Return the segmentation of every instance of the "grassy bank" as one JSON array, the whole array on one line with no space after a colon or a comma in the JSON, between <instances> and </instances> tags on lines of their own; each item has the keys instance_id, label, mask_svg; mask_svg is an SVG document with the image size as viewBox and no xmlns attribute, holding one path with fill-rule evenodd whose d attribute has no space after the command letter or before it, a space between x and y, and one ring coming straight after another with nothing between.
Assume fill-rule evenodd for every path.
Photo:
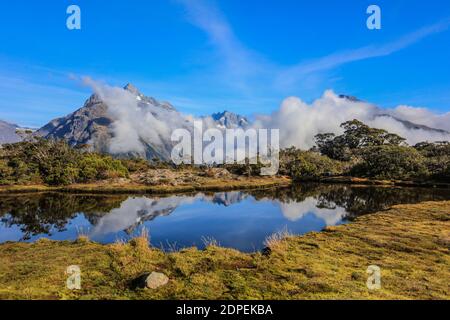
<instances>
[{"instance_id":1,"label":"grassy bank","mask_svg":"<svg viewBox=\"0 0 450 320\"><path fill-rule=\"evenodd\" d=\"M20 193L43 192L59 192L113 194L127 193L140 194L161 194L187 192L206 191L226 191L252 189L259 189L275 187L289 186L291 182L290 178L280 176L262 177L245 177L229 179L227 178L205 178L198 182L173 185L160 183L161 184L148 185L136 183L121 182L107 181L97 183L75 184L55 187L43 185L22 185L0 186L0 193Z\"/></svg>"},{"instance_id":2,"label":"grassy bank","mask_svg":"<svg viewBox=\"0 0 450 320\"><path fill-rule=\"evenodd\" d=\"M202 251L192 248L173 253L165 253L148 247L146 238L137 238L128 243L102 245L82 239L75 242L56 242L42 239L36 243L8 243L0 245L0 299L182 299L326 299L331 298L356 299L360 298L379 299L449 299L450 259L450 201L396 206L389 210L357 218L355 222L347 225L328 228L323 232L297 236L273 237L269 242L270 249L262 253L247 254L213 245ZM158 289L132 289L130 282L143 273L157 271L165 273L170 279L167 285ZM82 289L77 291L65 289L66 276L65 271L69 265L80 265L82 273ZM368 290L366 286L366 270L369 265L376 265L381 268L382 286L380 290Z\"/></svg>"},{"instance_id":3,"label":"grassy bank","mask_svg":"<svg viewBox=\"0 0 450 320\"><path fill-rule=\"evenodd\" d=\"M0 186L0 194L30 193L41 192L61 192L83 194L164 194L194 192L214 192L240 190L265 189L276 187L286 187L292 185L292 180L286 176L250 176L252 177L214 178L205 178L194 183L188 183L172 185L163 183L151 185L129 182L102 181L95 183L74 184L67 186L27 185L18 185ZM426 182L391 180L381 180L342 176L313 179L299 180L298 183L304 182L309 183L314 182L326 184L358 185L363 186L409 187L426 188L437 188L446 189L450 188L450 184L430 181Z\"/></svg>"},{"instance_id":4,"label":"grassy bank","mask_svg":"<svg viewBox=\"0 0 450 320\"><path fill-rule=\"evenodd\" d=\"M414 187L427 188L450 188L450 184L434 181L425 181L391 180L380 180L376 179L362 178L347 176L337 176L335 177L324 177L316 179L316 182L324 183L337 184L367 185L384 186Z\"/></svg>"}]
</instances>

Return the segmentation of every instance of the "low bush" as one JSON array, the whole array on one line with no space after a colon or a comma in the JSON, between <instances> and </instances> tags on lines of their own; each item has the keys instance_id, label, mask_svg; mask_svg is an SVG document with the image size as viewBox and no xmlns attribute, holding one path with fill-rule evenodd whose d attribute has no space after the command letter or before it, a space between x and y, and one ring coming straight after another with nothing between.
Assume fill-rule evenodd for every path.
<instances>
[{"instance_id":1,"label":"low bush","mask_svg":"<svg viewBox=\"0 0 450 320\"><path fill-rule=\"evenodd\" d=\"M361 153L362 161L357 165L353 167L351 171L352 175L382 179L398 179L403 180L419 178L423 178L428 176L428 171L426 165L426 160L415 148L403 146L381 145L383 146L366 147Z\"/></svg>"},{"instance_id":2,"label":"low bush","mask_svg":"<svg viewBox=\"0 0 450 320\"><path fill-rule=\"evenodd\" d=\"M72 148L64 141L47 140L36 138L35 140L3 145L0 154L0 184L6 185L11 184L23 184L42 183L55 186L62 185L66 185L79 182L87 182L111 178L122 177L128 176L128 170L120 160L113 159L111 156L85 152L81 150Z\"/></svg>"},{"instance_id":3,"label":"low bush","mask_svg":"<svg viewBox=\"0 0 450 320\"><path fill-rule=\"evenodd\" d=\"M305 179L315 179L324 176L329 176L340 175L344 173L346 165L346 163L340 161L334 160L315 151L303 151L293 147L281 150L280 155L280 166L279 173L283 175L290 175L294 180Z\"/></svg>"}]
</instances>

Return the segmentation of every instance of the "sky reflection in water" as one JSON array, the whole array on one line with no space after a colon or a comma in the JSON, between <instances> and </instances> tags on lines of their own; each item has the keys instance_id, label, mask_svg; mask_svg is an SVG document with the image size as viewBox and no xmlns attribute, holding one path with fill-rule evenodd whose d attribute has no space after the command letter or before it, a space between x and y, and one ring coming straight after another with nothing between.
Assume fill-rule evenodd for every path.
<instances>
[{"instance_id":1,"label":"sky reflection in water","mask_svg":"<svg viewBox=\"0 0 450 320\"><path fill-rule=\"evenodd\" d=\"M375 188L361 188L357 189L345 186L327 186L285 191L258 192L251 194L243 192L230 192L162 197L146 196L107 196L43 195L31 195L18 197L4 196L0 197L0 242L11 241L34 241L42 237L58 240L75 240L80 233L87 234L92 240L103 243L111 243L119 239L126 240L133 236L140 234L144 227L149 231L152 245L167 249L194 246L204 248L203 237L215 238L222 246L230 247L249 252L262 249L265 238L275 232L285 230L295 234L302 234L312 231L319 231L325 227L343 223L360 214L378 210L395 203L403 203L437 199L450 198L448 191L432 190L428 192L392 190L388 192Z\"/></svg>"}]
</instances>

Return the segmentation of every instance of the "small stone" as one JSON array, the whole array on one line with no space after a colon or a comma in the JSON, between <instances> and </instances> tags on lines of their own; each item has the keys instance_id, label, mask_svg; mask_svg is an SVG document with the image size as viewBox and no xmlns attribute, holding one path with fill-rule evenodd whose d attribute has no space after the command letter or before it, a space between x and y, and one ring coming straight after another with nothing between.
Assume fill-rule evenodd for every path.
<instances>
[{"instance_id":1,"label":"small stone","mask_svg":"<svg viewBox=\"0 0 450 320\"><path fill-rule=\"evenodd\" d=\"M145 281L146 285L146 287L152 289L156 289L167 284L169 280L169 279L166 275L162 274L164 273L152 272L147 278Z\"/></svg>"}]
</instances>

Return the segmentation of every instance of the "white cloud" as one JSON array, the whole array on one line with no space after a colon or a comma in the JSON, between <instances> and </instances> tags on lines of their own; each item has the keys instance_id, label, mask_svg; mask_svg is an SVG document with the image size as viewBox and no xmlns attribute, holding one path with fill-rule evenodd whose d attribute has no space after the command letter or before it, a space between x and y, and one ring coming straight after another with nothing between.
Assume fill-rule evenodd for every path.
<instances>
[{"instance_id":1,"label":"white cloud","mask_svg":"<svg viewBox=\"0 0 450 320\"><path fill-rule=\"evenodd\" d=\"M419 124L425 125L431 127L445 130L450 132L450 112L442 114L435 114L429 110L425 108L416 108L411 106L401 105L392 110L391 114L400 118Z\"/></svg>"},{"instance_id":2,"label":"white cloud","mask_svg":"<svg viewBox=\"0 0 450 320\"><path fill-rule=\"evenodd\" d=\"M208 36L211 43L219 55L217 62L219 78L226 80L228 84L237 88L247 94L251 93L257 84L262 80L261 77L265 77L272 78L273 73L276 72L276 67L257 53L249 49L240 42L229 23L218 7L209 2L201 0L178 0L186 9L188 18L191 23L205 32Z\"/></svg>"},{"instance_id":3,"label":"white cloud","mask_svg":"<svg viewBox=\"0 0 450 320\"><path fill-rule=\"evenodd\" d=\"M91 232L90 236L98 236L121 231L140 224L149 219L157 218L158 216L170 214L180 205L193 203L195 201L204 197L200 194L194 197L175 196L164 198L153 198L141 197L137 198L131 197L124 201L119 208L114 209L107 215L100 219Z\"/></svg>"},{"instance_id":4,"label":"white cloud","mask_svg":"<svg viewBox=\"0 0 450 320\"><path fill-rule=\"evenodd\" d=\"M327 226L333 226L341 222L346 215L345 209L341 207L337 207L336 209L326 209L317 207L318 201L314 197L310 197L301 202L289 201L283 202L279 202L280 209L282 212L285 218L291 221L297 221L303 218L308 214L313 214L317 218L323 220Z\"/></svg>"},{"instance_id":5,"label":"white cloud","mask_svg":"<svg viewBox=\"0 0 450 320\"><path fill-rule=\"evenodd\" d=\"M449 114L440 115L434 114L427 110L408 107L407 111L403 106L392 110L379 108L369 103L363 102L355 102L341 98L329 89L322 97L309 104L296 97L290 97L284 100L279 109L270 115L258 115L254 126L262 128L280 128L280 142L282 147L294 146L304 149L308 149L314 146L314 136L319 133L331 132L337 134L342 134L340 124L348 120L357 119L372 127L381 128L400 135L407 139L408 143L413 144L427 140L431 141L450 140L450 135L421 129L411 129L393 118L380 117L380 115L389 113L406 120L414 118L417 123L439 128L448 128L448 122ZM425 114L428 116L425 121L419 118Z\"/></svg>"},{"instance_id":6,"label":"white cloud","mask_svg":"<svg viewBox=\"0 0 450 320\"><path fill-rule=\"evenodd\" d=\"M275 89L283 93L288 88L298 87L300 83L304 89L316 85L324 80L322 73L348 63L379 57L387 56L406 48L427 37L447 30L450 25L450 18L412 32L390 42L376 45L369 45L354 49L349 49L334 53L308 61L303 61L294 65L284 66L276 62L267 60L240 42L232 27L218 7L211 2L200 0L177 0L185 7L189 21L205 32L221 57L221 61L225 61L225 65L220 70L220 78L228 78L228 82L249 93L257 85L264 90Z\"/></svg>"},{"instance_id":7,"label":"white cloud","mask_svg":"<svg viewBox=\"0 0 450 320\"><path fill-rule=\"evenodd\" d=\"M154 146L161 147L160 151L165 149L164 146L170 143L170 138L172 133L175 129L187 127L187 123L193 122L193 118L189 116L185 116L177 112L168 111L150 103L143 103L137 96L122 88L118 87L113 87L96 82L91 79L87 78L83 81L88 85L91 86L108 107L108 111L114 121L112 125L113 137L110 142L110 152L116 154L134 152L145 155L146 149L145 143L150 143Z\"/></svg>"},{"instance_id":8,"label":"white cloud","mask_svg":"<svg viewBox=\"0 0 450 320\"><path fill-rule=\"evenodd\" d=\"M309 104L296 97L288 97L282 103L279 109L269 115L260 114L255 116L254 128L280 129L280 141L281 147L288 147L293 146L303 149L308 149L314 146L314 136L319 133L331 132L337 134L341 134L343 130L339 127L345 121L357 119L372 127L384 129L406 138L408 143L412 145L424 141L437 141L450 140L450 134L421 128L408 127L396 118L409 121L432 128L450 130L450 113L440 115L423 108L416 108L408 106L402 106L392 109L382 109L370 103L359 101L353 101L339 97L333 91L328 90L318 99ZM141 154L145 154L147 148L146 143L166 151L166 156L170 155L172 143L170 139L173 131L182 127L192 132L194 120L202 120L204 128L217 128L217 124L209 117L198 118L173 111L168 111L155 105L139 101L136 96L124 89L100 84L90 79L84 79L108 106L108 111L114 120L112 125L113 137L110 143L110 152L114 154L134 152ZM386 117L387 113L394 117Z\"/></svg>"}]
</instances>

